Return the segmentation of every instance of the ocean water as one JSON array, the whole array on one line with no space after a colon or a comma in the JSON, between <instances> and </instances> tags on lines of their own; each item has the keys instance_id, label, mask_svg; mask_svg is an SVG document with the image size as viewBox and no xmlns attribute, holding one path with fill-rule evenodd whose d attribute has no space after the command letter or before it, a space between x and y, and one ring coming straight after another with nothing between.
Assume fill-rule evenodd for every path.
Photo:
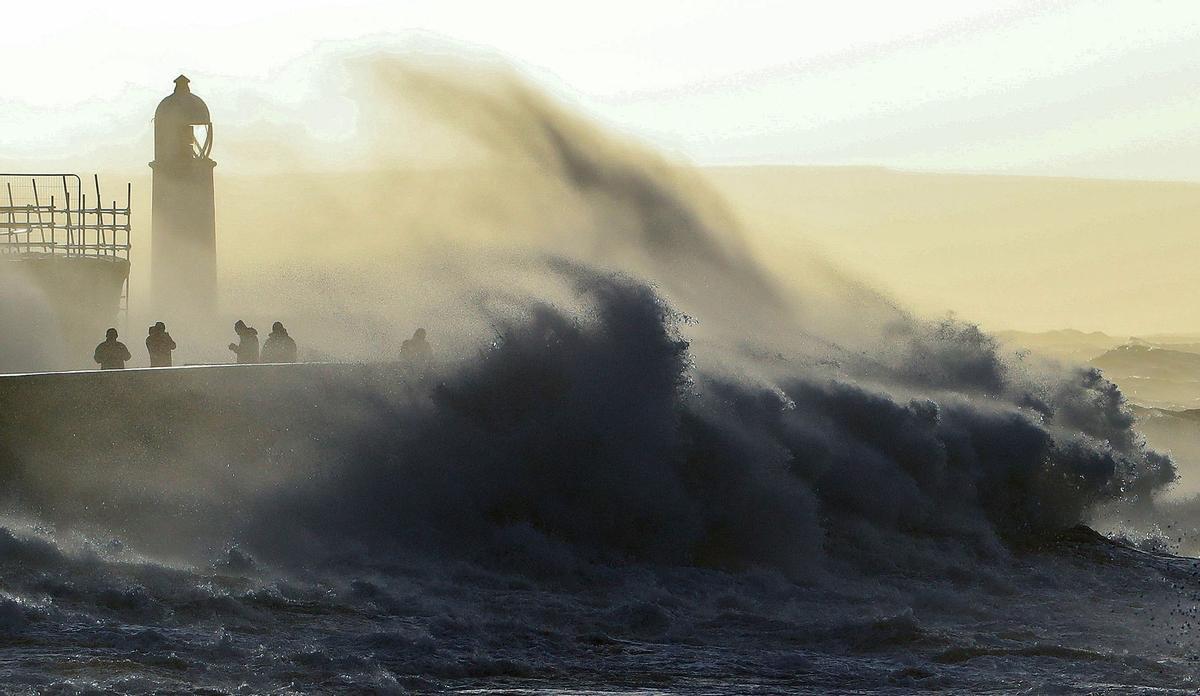
<instances>
[{"instance_id":1,"label":"ocean water","mask_svg":"<svg viewBox=\"0 0 1200 696\"><path fill-rule=\"evenodd\" d=\"M413 562L314 571L289 577L255 568L240 554L222 568L183 571L147 562L66 557L43 541L5 539L2 675L8 693L727 693L955 691L1089 693L1186 693L1196 689L1195 561L1153 556L1079 535L1006 561L963 568L958 574L858 579L831 587L796 582L768 570L737 572L641 566L575 568L566 574L487 570L468 564Z\"/></svg>"}]
</instances>

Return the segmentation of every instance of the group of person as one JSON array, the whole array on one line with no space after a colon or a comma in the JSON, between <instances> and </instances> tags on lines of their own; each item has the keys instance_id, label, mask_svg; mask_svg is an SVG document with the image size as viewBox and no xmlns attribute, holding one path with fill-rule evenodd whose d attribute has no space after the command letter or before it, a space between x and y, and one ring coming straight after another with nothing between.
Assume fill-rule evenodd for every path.
<instances>
[{"instance_id":1,"label":"group of person","mask_svg":"<svg viewBox=\"0 0 1200 696\"><path fill-rule=\"evenodd\" d=\"M258 334L257 330L239 319L234 326L234 330L239 339L238 343L231 343L227 346L236 356L237 364L270 363L294 363L297 359L297 346L282 323L277 321L273 323L271 333L263 344L260 352Z\"/></svg>"},{"instance_id":2,"label":"group of person","mask_svg":"<svg viewBox=\"0 0 1200 696\"><path fill-rule=\"evenodd\" d=\"M236 354L236 363L243 364L264 362L269 363L293 363L297 361L297 345L281 322L274 322L271 333L260 349L257 330L239 319L234 326L239 342L229 344L228 348ZM173 364L172 353L178 346L167 331L164 323L160 321L149 327L145 343L149 355L151 367L169 367ZM106 340L95 347L94 360L104 370L125 368L125 363L133 358L125 344L118 340L119 335L115 328L109 328L106 333Z\"/></svg>"},{"instance_id":3,"label":"group of person","mask_svg":"<svg viewBox=\"0 0 1200 696\"><path fill-rule=\"evenodd\" d=\"M257 330L239 319L233 327L239 341L228 344L228 349L234 353L238 364L267 363L297 363L297 345L281 322L274 322L270 333L260 348ZM160 321L149 327L145 343L149 355L151 367L172 367L172 353L178 346L167 331L164 323ZM106 333L106 340L97 346L94 353L94 360L104 370L125 368L125 363L133 358L125 343L119 342L116 328L109 328ZM427 366L432 358L432 348L427 341L425 328L418 328L411 339L403 341L400 352L401 359L407 363L416 366Z\"/></svg>"}]
</instances>

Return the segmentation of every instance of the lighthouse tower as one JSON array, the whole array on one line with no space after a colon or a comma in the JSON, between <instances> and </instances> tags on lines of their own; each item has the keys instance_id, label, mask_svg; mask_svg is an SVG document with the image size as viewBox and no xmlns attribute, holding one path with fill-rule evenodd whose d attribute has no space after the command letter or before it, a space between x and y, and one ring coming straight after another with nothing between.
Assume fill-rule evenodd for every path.
<instances>
[{"instance_id":1,"label":"lighthouse tower","mask_svg":"<svg viewBox=\"0 0 1200 696\"><path fill-rule=\"evenodd\" d=\"M213 171L216 163L210 158L213 136L212 124L207 104L190 91L188 78L181 75L175 79L175 91L159 103L155 113L155 141L152 189L152 305L156 314L166 319L204 320L212 318L216 310L216 243Z\"/></svg>"}]
</instances>

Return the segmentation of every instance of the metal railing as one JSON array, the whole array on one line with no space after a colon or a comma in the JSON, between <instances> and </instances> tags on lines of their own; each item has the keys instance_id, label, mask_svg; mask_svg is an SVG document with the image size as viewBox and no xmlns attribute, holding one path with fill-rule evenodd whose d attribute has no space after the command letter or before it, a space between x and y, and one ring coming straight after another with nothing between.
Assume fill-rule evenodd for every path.
<instances>
[{"instance_id":1,"label":"metal railing","mask_svg":"<svg viewBox=\"0 0 1200 696\"><path fill-rule=\"evenodd\" d=\"M105 259L128 262L130 249L131 184L126 183L126 203L121 207L115 199L106 207L103 202L98 175L93 177L94 195L91 206L79 176L72 174L0 174L0 257L51 257ZM128 315L128 277L122 288L120 311Z\"/></svg>"},{"instance_id":2,"label":"metal railing","mask_svg":"<svg viewBox=\"0 0 1200 696\"><path fill-rule=\"evenodd\" d=\"M108 207L103 204L98 177L94 177L95 194L91 202L83 191L81 177L71 174L0 174L0 255L52 255L97 257L128 260L130 247L131 185L127 184L125 205L120 207L114 199Z\"/></svg>"}]
</instances>

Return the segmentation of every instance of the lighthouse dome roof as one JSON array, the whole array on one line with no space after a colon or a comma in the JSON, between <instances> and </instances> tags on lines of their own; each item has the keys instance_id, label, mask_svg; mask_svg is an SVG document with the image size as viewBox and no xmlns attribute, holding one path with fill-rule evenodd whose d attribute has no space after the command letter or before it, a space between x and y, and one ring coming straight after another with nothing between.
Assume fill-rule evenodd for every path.
<instances>
[{"instance_id":1,"label":"lighthouse dome roof","mask_svg":"<svg viewBox=\"0 0 1200 696\"><path fill-rule=\"evenodd\" d=\"M172 94L161 100L155 112L156 121L164 120L193 125L211 123L211 117L207 106L203 100L191 92L189 86L189 80L185 75L181 75L174 80L176 87Z\"/></svg>"}]
</instances>

